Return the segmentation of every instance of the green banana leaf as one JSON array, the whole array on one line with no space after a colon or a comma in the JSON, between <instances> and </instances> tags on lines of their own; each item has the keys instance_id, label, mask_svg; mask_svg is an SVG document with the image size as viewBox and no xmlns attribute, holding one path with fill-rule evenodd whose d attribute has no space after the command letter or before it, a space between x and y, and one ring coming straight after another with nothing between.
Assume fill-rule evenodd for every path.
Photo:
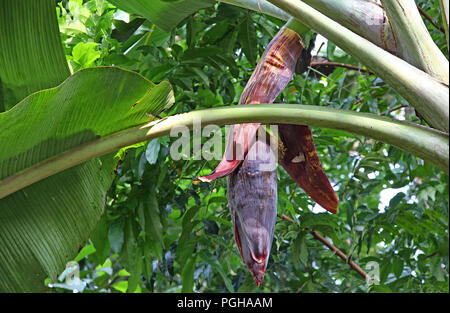
<instances>
[{"instance_id":1,"label":"green banana leaf","mask_svg":"<svg viewBox=\"0 0 450 313\"><path fill-rule=\"evenodd\" d=\"M4 179L21 171L36 168L45 161L66 151L95 140L153 120L148 114L157 114L172 104L174 100L172 89L168 81L155 85L136 73L112 67L88 68L76 73L59 86L32 94L10 110L0 114L0 187ZM112 153L86 162L40 181L0 199L0 291L45 291L44 280L47 276L55 280L68 261L75 257L79 248L88 238L95 228L103 212L106 192L110 186L114 177L115 162Z\"/></svg>"},{"instance_id":2,"label":"green banana leaf","mask_svg":"<svg viewBox=\"0 0 450 313\"><path fill-rule=\"evenodd\" d=\"M167 81L156 86L138 74L116 68L94 68L81 71L66 79L70 74L61 44L55 9L55 2L51 0L0 0L0 111L9 110L0 114L0 188L8 189L5 180L23 171L32 171L45 161L66 151L100 138L151 120L147 113L157 113L173 103L173 92ZM47 290L43 280L49 276L54 282L58 274L63 271L66 263L75 257L79 248L96 228L104 209L105 196L114 178L114 169L117 161L112 153L68 169L19 190L0 199L0 292L39 292Z\"/></svg>"},{"instance_id":3,"label":"green banana leaf","mask_svg":"<svg viewBox=\"0 0 450 313\"><path fill-rule=\"evenodd\" d=\"M163 30L167 32L171 31L176 26L185 18L201 9L212 6L215 2L214 0L181 0L177 1L149 0L108 0L121 9L127 12L142 15Z\"/></svg>"},{"instance_id":4,"label":"green banana leaf","mask_svg":"<svg viewBox=\"0 0 450 313\"><path fill-rule=\"evenodd\" d=\"M31 93L40 90L57 86L65 80L70 74L61 42L55 9L55 2L50 0L1 0L0 5L0 112L9 109Z\"/></svg>"}]
</instances>

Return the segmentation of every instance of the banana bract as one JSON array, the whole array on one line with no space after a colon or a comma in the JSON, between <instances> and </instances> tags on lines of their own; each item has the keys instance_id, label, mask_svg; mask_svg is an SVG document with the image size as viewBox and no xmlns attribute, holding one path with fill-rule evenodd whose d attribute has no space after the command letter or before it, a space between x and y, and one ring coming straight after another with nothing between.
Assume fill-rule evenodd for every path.
<instances>
[{"instance_id":1,"label":"banana bract","mask_svg":"<svg viewBox=\"0 0 450 313\"><path fill-rule=\"evenodd\" d=\"M277 212L277 188L276 159L275 155L271 149L270 145L258 139L250 148L242 164L233 172L227 178L228 200L230 212L233 221L235 238L243 261L248 267L253 276L256 283L259 286L263 280L269 257L273 236Z\"/></svg>"},{"instance_id":2,"label":"banana bract","mask_svg":"<svg viewBox=\"0 0 450 313\"><path fill-rule=\"evenodd\" d=\"M303 49L300 36L296 32L285 27L284 26L272 40L267 47L245 87L240 99L239 104L249 104L272 103L280 93L292 79L297 60ZM206 182L225 176L233 172L244 159L250 145L254 140L260 123L248 123L233 125L230 130L230 137L225 148L225 152L223 158L213 173L207 176L201 177L199 179Z\"/></svg>"},{"instance_id":3,"label":"banana bract","mask_svg":"<svg viewBox=\"0 0 450 313\"><path fill-rule=\"evenodd\" d=\"M234 227L236 242L243 260L251 272L258 286L262 281L269 257L277 211L276 171L261 170L260 167L271 160L270 153L274 156L270 146L263 140L255 140L260 123L232 125L223 158L212 174L198 178L202 181L208 182L221 177L228 176L228 200ZM313 200L332 213L337 213L338 200L319 161L314 144L310 127L301 125L280 124L278 129L281 142L278 160L292 178ZM296 32L284 26L269 44L254 71L241 96L239 104L272 103L293 77L296 63L304 47L300 37Z\"/></svg>"}]
</instances>

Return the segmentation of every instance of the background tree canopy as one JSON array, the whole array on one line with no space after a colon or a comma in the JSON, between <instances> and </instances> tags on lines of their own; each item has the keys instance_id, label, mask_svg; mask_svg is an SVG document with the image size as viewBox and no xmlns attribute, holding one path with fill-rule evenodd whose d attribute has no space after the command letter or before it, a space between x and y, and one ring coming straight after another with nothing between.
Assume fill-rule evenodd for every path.
<instances>
[{"instance_id":1,"label":"background tree canopy","mask_svg":"<svg viewBox=\"0 0 450 313\"><path fill-rule=\"evenodd\" d=\"M75 260L80 265L80 290L84 292L385 292L449 292L449 207L448 176L436 167L405 151L372 139L338 130L312 127L314 142L323 167L340 201L338 214L333 215L318 206L290 177L282 167L278 166L278 215L270 258L264 282L257 288L236 247L226 193L226 178L207 183L199 182L194 178L211 173L218 164L216 160L173 160L169 154L170 145L178 138L165 136L122 149L116 156L120 161L111 187L106 194L106 208L90 239L79 247ZM272 38L285 23L280 19L220 2L199 1L194 13L180 21L174 29L161 28L126 7L116 7L118 1L90 0L57 0L55 8L65 55L72 73L93 66L116 66L139 73L156 85L169 80L175 99L174 105L158 115L162 117L198 110L236 104L259 58ZM376 114L427 125L398 93L354 58L323 37L317 36L312 54L314 60L343 63L354 67L311 65L305 73L296 75L275 102L321 106ZM369 262L379 263L380 284L369 286L361 276L313 235L312 231L323 236L365 270L370 272ZM448 59L448 52L445 34L424 18L432 38ZM439 1L415 1L437 24L441 25ZM52 292L72 292L73 286L66 285L62 274L58 282L45 279ZM315 38L313 32L309 32L305 41Z\"/></svg>"}]
</instances>

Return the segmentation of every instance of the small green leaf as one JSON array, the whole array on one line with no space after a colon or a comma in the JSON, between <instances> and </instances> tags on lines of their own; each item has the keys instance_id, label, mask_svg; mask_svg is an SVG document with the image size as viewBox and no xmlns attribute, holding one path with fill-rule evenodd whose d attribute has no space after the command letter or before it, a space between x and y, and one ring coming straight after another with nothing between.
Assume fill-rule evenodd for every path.
<instances>
[{"instance_id":1,"label":"small green leaf","mask_svg":"<svg viewBox=\"0 0 450 313\"><path fill-rule=\"evenodd\" d=\"M117 253L122 249L122 247L124 240L124 224L125 224L123 219L119 219L114 222L110 227L108 233L108 237L110 244L111 247L114 252Z\"/></svg>"},{"instance_id":2,"label":"small green leaf","mask_svg":"<svg viewBox=\"0 0 450 313\"><path fill-rule=\"evenodd\" d=\"M181 272L182 292L191 292L193 291L194 281L194 275L196 260L196 255L194 255L186 260Z\"/></svg>"},{"instance_id":3,"label":"small green leaf","mask_svg":"<svg viewBox=\"0 0 450 313\"><path fill-rule=\"evenodd\" d=\"M307 266L309 257L308 248L306 244L305 238L306 232L300 232L294 241L293 246L293 252L294 262L297 263L301 261L304 266Z\"/></svg>"},{"instance_id":4,"label":"small green leaf","mask_svg":"<svg viewBox=\"0 0 450 313\"><path fill-rule=\"evenodd\" d=\"M445 281L445 276L444 278L443 270L441 264L441 259L439 255L435 255L437 256L434 256L430 264L430 267L433 275L436 279L438 281Z\"/></svg>"},{"instance_id":5,"label":"small green leaf","mask_svg":"<svg viewBox=\"0 0 450 313\"><path fill-rule=\"evenodd\" d=\"M386 260L380 267L380 281L383 285L385 283L388 276L392 271L392 264L390 260Z\"/></svg>"},{"instance_id":6,"label":"small green leaf","mask_svg":"<svg viewBox=\"0 0 450 313\"><path fill-rule=\"evenodd\" d=\"M149 164L154 164L156 163L158 158L158 154L160 150L160 143L158 139L156 138L152 140L151 140L147 146L145 153L146 160L147 160Z\"/></svg>"},{"instance_id":7,"label":"small green leaf","mask_svg":"<svg viewBox=\"0 0 450 313\"><path fill-rule=\"evenodd\" d=\"M91 240L95 248L96 252L92 256L95 263L100 264L104 263L107 257L110 247L108 237L108 233L109 225L104 214L95 231L91 236Z\"/></svg>"},{"instance_id":8,"label":"small green leaf","mask_svg":"<svg viewBox=\"0 0 450 313\"><path fill-rule=\"evenodd\" d=\"M88 245L84 247L83 247L81 251L79 252L77 256L74 260L75 262L79 262L80 261L87 256L92 254L96 252L96 250L94 246L92 245Z\"/></svg>"},{"instance_id":9,"label":"small green leaf","mask_svg":"<svg viewBox=\"0 0 450 313\"><path fill-rule=\"evenodd\" d=\"M435 201L436 191L435 187L429 186L423 189L418 193L418 197L419 201L427 201L429 198L431 201Z\"/></svg>"},{"instance_id":10,"label":"small green leaf","mask_svg":"<svg viewBox=\"0 0 450 313\"><path fill-rule=\"evenodd\" d=\"M134 216L128 216L126 219L124 229L124 242L120 254L121 260L129 272L134 267L137 257L136 237L135 232L135 225Z\"/></svg>"},{"instance_id":11,"label":"small green leaf","mask_svg":"<svg viewBox=\"0 0 450 313\"><path fill-rule=\"evenodd\" d=\"M134 264L130 270L130 276L128 281L128 285L127 292L134 292L138 286L141 281L141 275L143 271L143 261L141 257L136 257L135 260Z\"/></svg>"},{"instance_id":12,"label":"small green leaf","mask_svg":"<svg viewBox=\"0 0 450 313\"><path fill-rule=\"evenodd\" d=\"M127 293L126 292L128 288L128 281L120 281L116 283L112 286L112 287L117 290L123 293Z\"/></svg>"},{"instance_id":13,"label":"small green leaf","mask_svg":"<svg viewBox=\"0 0 450 313\"><path fill-rule=\"evenodd\" d=\"M178 242L178 244L176 252L176 258L178 263L183 267L188 259L192 254L194 251L197 242L197 238L193 237L181 242L183 243Z\"/></svg>"},{"instance_id":14,"label":"small green leaf","mask_svg":"<svg viewBox=\"0 0 450 313\"><path fill-rule=\"evenodd\" d=\"M392 269L392 270L395 276L398 278L400 277L403 271L404 264L402 259L398 257L397 257L393 260Z\"/></svg>"},{"instance_id":15,"label":"small green leaf","mask_svg":"<svg viewBox=\"0 0 450 313\"><path fill-rule=\"evenodd\" d=\"M209 79L207 75L200 69L196 67L192 67L191 66L190 71L192 71L204 85L206 87L210 86L209 85Z\"/></svg>"},{"instance_id":16,"label":"small green leaf","mask_svg":"<svg viewBox=\"0 0 450 313\"><path fill-rule=\"evenodd\" d=\"M403 192L399 192L390 200L389 205L389 209L391 210L396 208L401 201L405 198L405 194Z\"/></svg>"},{"instance_id":17,"label":"small green leaf","mask_svg":"<svg viewBox=\"0 0 450 313\"><path fill-rule=\"evenodd\" d=\"M218 196L214 196L216 197L211 197L208 202L208 205L214 203L227 203L228 201L226 197Z\"/></svg>"},{"instance_id":18,"label":"small green leaf","mask_svg":"<svg viewBox=\"0 0 450 313\"><path fill-rule=\"evenodd\" d=\"M255 45L257 41L255 27L251 18L248 15L239 25L239 31L238 38L240 42L242 50L244 53L251 66L255 66L256 64L257 50Z\"/></svg>"},{"instance_id":19,"label":"small green leaf","mask_svg":"<svg viewBox=\"0 0 450 313\"><path fill-rule=\"evenodd\" d=\"M97 13L100 17L103 14L105 6L105 0L95 0L96 3Z\"/></svg>"},{"instance_id":20,"label":"small green leaf","mask_svg":"<svg viewBox=\"0 0 450 313\"><path fill-rule=\"evenodd\" d=\"M336 45L329 41L327 41L327 58L332 59L334 57L334 53L336 49Z\"/></svg>"},{"instance_id":21,"label":"small green leaf","mask_svg":"<svg viewBox=\"0 0 450 313\"><path fill-rule=\"evenodd\" d=\"M306 213L308 214L303 214L300 218L300 223L301 227L308 227L318 225L327 225L333 228L337 228L337 224L336 220L334 216L327 213L318 213L320 214Z\"/></svg>"},{"instance_id":22,"label":"small green leaf","mask_svg":"<svg viewBox=\"0 0 450 313\"><path fill-rule=\"evenodd\" d=\"M160 217L160 213L156 195L152 192L147 199L140 202L139 209L140 222L143 227L145 235L145 240L152 241L164 247L163 237L162 236L163 228Z\"/></svg>"},{"instance_id":23,"label":"small green leaf","mask_svg":"<svg viewBox=\"0 0 450 313\"><path fill-rule=\"evenodd\" d=\"M86 43L80 42L73 48L72 53L72 59L78 66L76 70L93 66L95 65L95 61L99 58L101 54L98 50L98 44L93 42Z\"/></svg>"}]
</instances>

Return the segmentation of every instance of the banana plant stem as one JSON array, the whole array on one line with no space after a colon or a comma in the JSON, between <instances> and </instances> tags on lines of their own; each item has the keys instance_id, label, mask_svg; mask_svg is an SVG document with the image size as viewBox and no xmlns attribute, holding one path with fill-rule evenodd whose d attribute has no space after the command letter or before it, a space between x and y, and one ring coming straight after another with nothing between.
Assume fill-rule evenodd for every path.
<instances>
[{"instance_id":1,"label":"banana plant stem","mask_svg":"<svg viewBox=\"0 0 450 313\"><path fill-rule=\"evenodd\" d=\"M449 134L418 125L372 114L313 106L281 104L260 104L256 105L235 106L201 110L172 116L143 125L134 127L85 144L62 153L4 179L0 183L0 199L27 186L59 172L105 154L116 151L121 148L158 137L169 135L174 128L182 126L192 129L201 120L201 126L214 125L221 126L242 123L251 123L258 122L270 124L278 124L282 123L314 126L342 130L355 134L366 136L392 145L409 152L429 162L448 174L449 170Z\"/></svg>"},{"instance_id":2,"label":"banana plant stem","mask_svg":"<svg viewBox=\"0 0 450 313\"><path fill-rule=\"evenodd\" d=\"M449 88L431 76L408 63L377 46L324 15L301 1L287 0L268 0L287 12L310 28L320 33L339 46L348 53L352 55L387 83L410 103L424 118L432 127L448 132L449 128L449 108L448 104L449 94ZM448 61L445 66L448 66Z\"/></svg>"}]
</instances>

